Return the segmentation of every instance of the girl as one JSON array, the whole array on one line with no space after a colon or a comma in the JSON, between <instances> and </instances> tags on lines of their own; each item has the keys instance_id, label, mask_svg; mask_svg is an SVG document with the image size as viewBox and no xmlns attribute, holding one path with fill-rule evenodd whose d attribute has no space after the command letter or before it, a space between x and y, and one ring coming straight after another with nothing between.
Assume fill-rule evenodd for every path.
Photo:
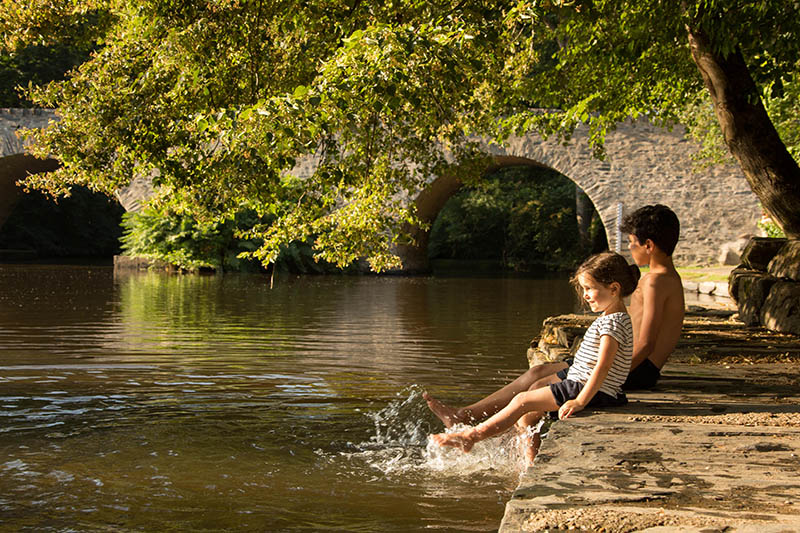
<instances>
[{"instance_id":1,"label":"girl","mask_svg":"<svg viewBox=\"0 0 800 533\"><path fill-rule=\"evenodd\" d=\"M577 270L571 281L592 311L602 313L588 329L571 365L566 370L561 363L562 370L538 380L529 390L516 394L510 402L483 423L458 432L432 435L433 441L441 446L455 446L468 453L475 443L503 432L519 421L522 426L533 426L546 412L557 411L560 419L565 419L589 406L611 406L628 402L621 389L630 369L633 346L632 323L622 300L636 289L640 270L634 265L629 265L621 255L611 252L605 252L590 257ZM435 402L435 406L443 411L458 412L427 396L428 403ZM533 448L528 454L530 460L537 451ZM538 447L538 440L530 446Z\"/></svg>"}]
</instances>

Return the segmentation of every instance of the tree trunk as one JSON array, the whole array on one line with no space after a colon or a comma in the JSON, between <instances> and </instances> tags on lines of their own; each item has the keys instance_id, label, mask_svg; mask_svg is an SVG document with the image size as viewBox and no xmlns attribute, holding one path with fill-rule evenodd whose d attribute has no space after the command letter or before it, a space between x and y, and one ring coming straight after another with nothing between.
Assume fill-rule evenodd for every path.
<instances>
[{"instance_id":1,"label":"tree trunk","mask_svg":"<svg viewBox=\"0 0 800 533\"><path fill-rule=\"evenodd\" d=\"M789 237L800 238L800 167L785 147L767 114L740 49L725 57L714 51L707 36L701 31L688 28L689 42L692 56L709 91L726 144L739 163L751 187L763 206Z\"/></svg>"}]
</instances>

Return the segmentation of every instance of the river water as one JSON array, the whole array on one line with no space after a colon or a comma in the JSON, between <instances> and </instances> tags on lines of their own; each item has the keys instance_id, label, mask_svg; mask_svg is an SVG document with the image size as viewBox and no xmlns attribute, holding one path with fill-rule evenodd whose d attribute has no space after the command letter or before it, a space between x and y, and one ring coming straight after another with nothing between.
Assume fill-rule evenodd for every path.
<instances>
[{"instance_id":1,"label":"river water","mask_svg":"<svg viewBox=\"0 0 800 533\"><path fill-rule=\"evenodd\" d=\"M427 434L443 430L420 396L425 389L449 401L470 400L493 390L526 368L525 350L546 316L575 310L576 300L566 280L374 277L278 277L272 290L261 276L180 276L152 273L115 276L109 267L0 265L0 531L487 531L496 530L519 474L519 461L512 437L492 439L469 454L428 447Z\"/></svg>"}]
</instances>

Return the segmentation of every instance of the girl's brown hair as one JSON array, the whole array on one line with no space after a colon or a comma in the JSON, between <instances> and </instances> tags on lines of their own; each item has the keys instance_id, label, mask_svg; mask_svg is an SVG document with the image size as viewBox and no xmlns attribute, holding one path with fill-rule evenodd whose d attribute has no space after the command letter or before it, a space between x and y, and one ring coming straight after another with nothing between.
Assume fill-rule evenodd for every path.
<instances>
[{"instance_id":1,"label":"girl's brown hair","mask_svg":"<svg viewBox=\"0 0 800 533\"><path fill-rule=\"evenodd\" d=\"M633 264L628 264L623 256L614 252L603 252L591 256L580 265L570 281L580 294L580 286L577 278L583 274L588 275L601 284L608 286L615 282L619 283L623 297L630 295L635 289L640 277L639 268Z\"/></svg>"}]
</instances>

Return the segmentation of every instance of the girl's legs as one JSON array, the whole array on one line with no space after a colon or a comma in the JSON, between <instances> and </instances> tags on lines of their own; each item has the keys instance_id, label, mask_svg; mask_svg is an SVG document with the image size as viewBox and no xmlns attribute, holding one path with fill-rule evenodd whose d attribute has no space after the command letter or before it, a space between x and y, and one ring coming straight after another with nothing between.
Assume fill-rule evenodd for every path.
<instances>
[{"instance_id":1,"label":"girl's legs","mask_svg":"<svg viewBox=\"0 0 800 533\"><path fill-rule=\"evenodd\" d=\"M465 452L469 451L477 442L504 432L515 424L519 418L527 413L540 417L546 412L559 409L555 399L549 387L544 387L517 394L504 408L482 423L477 426L469 428L459 432L433 435L432 439L441 446L452 446L461 448ZM551 376L557 381L557 376Z\"/></svg>"},{"instance_id":2,"label":"girl's legs","mask_svg":"<svg viewBox=\"0 0 800 533\"><path fill-rule=\"evenodd\" d=\"M568 368L567 364L562 362L535 365L510 383L497 391L473 404L460 408L451 407L437 400L426 392L423 396L427 402L429 407L448 428L458 423L470 423L494 415L509 404L515 396L532 388L539 380L553 376L559 371Z\"/></svg>"}]
</instances>

